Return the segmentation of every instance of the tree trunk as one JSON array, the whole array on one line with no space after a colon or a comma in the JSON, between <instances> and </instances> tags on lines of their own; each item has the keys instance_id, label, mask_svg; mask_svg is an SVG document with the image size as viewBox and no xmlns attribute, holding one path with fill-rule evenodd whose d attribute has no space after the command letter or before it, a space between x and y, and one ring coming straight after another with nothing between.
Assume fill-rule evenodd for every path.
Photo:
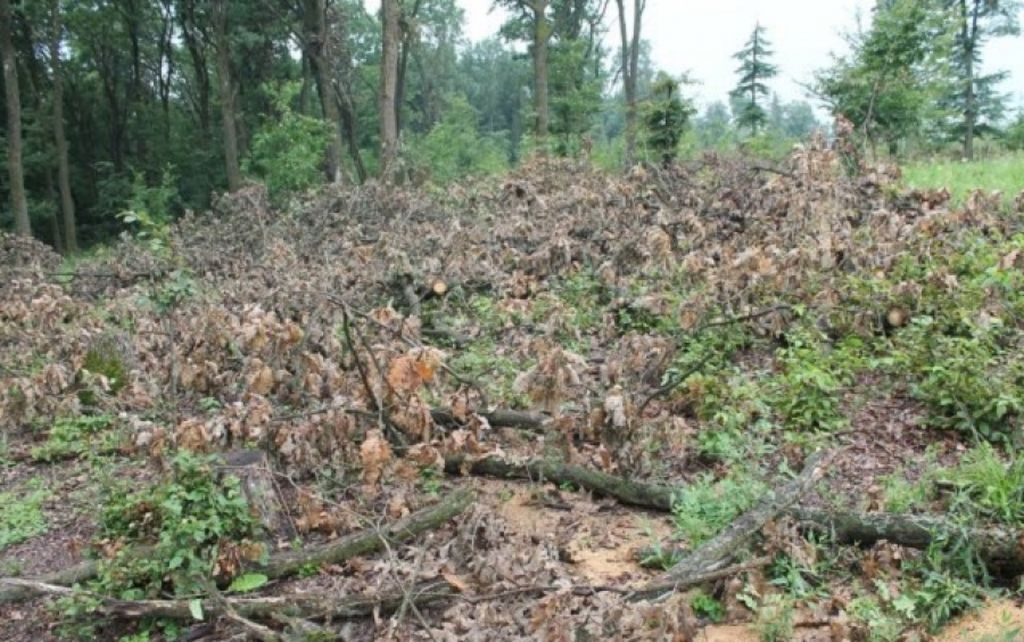
<instances>
[{"instance_id":1,"label":"tree trunk","mask_svg":"<svg viewBox=\"0 0 1024 642\"><path fill-rule=\"evenodd\" d=\"M549 131L548 64L548 44L551 32L546 16L549 0L534 0L530 5L534 15L533 45L534 85L535 133L538 146L543 150L546 145L546 141Z\"/></svg>"},{"instance_id":2,"label":"tree trunk","mask_svg":"<svg viewBox=\"0 0 1024 642\"><path fill-rule=\"evenodd\" d=\"M14 216L15 230L18 234L30 236L31 232L23 175L20 100L15 52L12 41L13 21L12 9L9 0L0 0L0 56L2 60L6 99L7 125L8 168L12 211Z\"/></svg>"},{"instance_id":3,"label":"tree trunk","mask_svg":"<svg viewBox=\"0 0 1024 642\"><path fill-rule=\"evenodd\" d=\"M635 154L637 131L637 87L638 65L642 17L645 7L645 0L634 0L634 19L632 37L628 36L625 11L625 0L616 0L618 9L621 43L621 69L626 106L625 119L625 166L630 167L635 161Z\"/></svg>"},{"instance_id":4,"label":"tree trunk","mask_svg":"<svg viewBox=\"0 0 1024 642\"><path fill-rule=\"evenodd\" d=\"M381 155L380 174L385 180L389 180L397 153L398 133L395 115L397 83L399 31L399 0L382 0L382 55L378 109L380 123Z\"/></svg>"},{"instance_id":5,"label":"tree trunk","mask_svg":"<svg viewBox=\"0 0 1024 642\"><path fill-rule=\"evenodd\" d=\"M64 127L63 102L63 84L60 55L61 26L60 5L59 0L54 0L52 4L52 28L49 48L52 78L54 133L58 165L58 183L63 224L64 249L68 253L74 253L78 251L75 214L75 204L71 193L68 153L68 145Z\"/></svg>"},{"instance_id":6,"label":"tree trunk","mask_svg":"<svg viewBox=\"0 0 1024 642\"><path fill-rule=\"evenodd\" d=\"M195 0L183 0L180 5L179 18L183 40L189 52L195 77L196 89L195 107L201 131L205 140L211 132L210 117L210 81L205 49L201 37L195 14Z\"/></svg>"},{"instance_id":7,"label":"tree trunk","mask_svg":"<svg viewBox=\"0 0 1024 642\"><path fill-rule=\"evenodd\" d=\"M331 57L328 49L327 8L325 0L306 0L304 10L306 56L315 80L324 119L330 126L332 132L327 145L326 173L328 181L341 184L343 175L341 166L342 134L339 109L332 90Z\"/></svg>"},{"instance_id":8,"label":"tree trunk","mask_svg":"<svg viewBox=\"0 0 1024 642\"><path fill-rule=\"evenodd\" d=\"M213 6L216 37L216 52L223 125L224 149L228 187L230 193L238 190L242 183L239 161L238 136L234 111L234 89L231 71L227 18L227 0L216 0Z\"/></svg>"},{"instance_id":9,"label":"tree trunk","mask_svg":"<svg viewBox=\"0 0 1024 642\"><path fill-rule=\"evenodd\" d=\"M965 121L964 144L964 157L968 160L974 160L974 141L977 117L977 112L974 73L974 55L978 35L977 31L981 0L973 0L970 26L969 27L966 5L966 0L961 0L962 23L961 32L965 70L965 78L966 88L964 117Z\"/></svg>"}]
</instances>

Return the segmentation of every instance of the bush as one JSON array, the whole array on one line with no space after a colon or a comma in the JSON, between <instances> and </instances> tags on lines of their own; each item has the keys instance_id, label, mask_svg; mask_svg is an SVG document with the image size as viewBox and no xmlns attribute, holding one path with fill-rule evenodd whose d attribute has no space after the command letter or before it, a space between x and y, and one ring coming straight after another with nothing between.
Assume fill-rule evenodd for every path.
<instances>
[{"instance_id":1,"label":"bush","mask_svg":"<svg viewBox=\"0 0 1024 642\"><path fill-rule=\"evenodd\" d=\"M166 592L177 595L197 592L215 578L226 578L238 574L242 561L256 559L265 554L264 547L255 542L261 527L250 510L236 477L228 475L219 476L214 469L215 459L182 452L174 457L170 476L152 487L132 493L112 492L102 510L100 536L118 550L114 557L102 563L96 589L127 600L158 596ZM140 557L132 547L137 545L147 545L152 547L147 555Z\"/></svg>"},{"instance_id":2,"label":"bush","mask_svg":"<svg viewBox=\"0 0 1024 642\"><path fill-rule=\"evenodd\" d=\"M497 137L480 135L477 128L477 114L463 96L449 97L444 117L426 135L413 139L410 146L410 156L416 172L437 184L445 184L465 176L494 174L507 169L508 163L504 150L506 144Z\"/></svg>"},{"instance_id":3,"label":"bush","mask_svg":"<svg viewBox=\"0 0 1024 642\"><path fill-rule=\"evenodd\" d=\"M275 108L276 114L266 120L253 137L250 157L244 162L244 170L265 182L272 201L277 204L283 203L289 195L308 189L322 182L327 144L330 134L330 125L320 120L295 112L291 105L300 90L300 83L294 82L283 84L276 88L268 86L264 88Z\"/></svg>"}]
</instances>

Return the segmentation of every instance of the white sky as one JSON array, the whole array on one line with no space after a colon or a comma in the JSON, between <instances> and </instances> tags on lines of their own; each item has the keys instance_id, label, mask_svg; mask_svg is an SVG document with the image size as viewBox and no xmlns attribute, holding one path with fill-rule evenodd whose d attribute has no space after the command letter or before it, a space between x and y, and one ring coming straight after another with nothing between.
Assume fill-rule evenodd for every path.
<instances>
[{"instance_id":1,"label":"white sky","mask_svg":"<svg viewBox=\"0 0 1024 642\"><path fill-rule=\"evenodd\" d=\"M688 70L701 85L690 88L701 106L716 100L727 101L728 93L736 82L734 53L742 47L757 21L764 25L774 49L780 75L769 84L785 100L808 98L798 83L811 81L813 72L829 63L829 52L843 52L846 48L840 33L855 29L858 9L867 19L875 0L648 0L642 35L651 42L654 62L657 67L675 75ZM1002 89L1012 94L1013 104L1024 105L1024 37L992 39L986 46L984 69L1010 69L1011 75ZM503 20L502 10L491 10L492 0L458 0L466 13L466 35L474 41L496 34ZM608 22L613 28L607 35L609 46L618 48L617 22ZM614 0L608 8L609 20L617 20Z\"/></svg>"}]
</instances>

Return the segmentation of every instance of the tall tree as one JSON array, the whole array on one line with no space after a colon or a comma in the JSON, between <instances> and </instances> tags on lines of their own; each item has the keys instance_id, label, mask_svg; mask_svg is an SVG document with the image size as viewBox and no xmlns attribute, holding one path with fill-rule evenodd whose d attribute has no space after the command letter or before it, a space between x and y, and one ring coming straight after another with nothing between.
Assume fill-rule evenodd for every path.
<instances>
[{"instance_id":1,"label":"tall tree","mask_svg":"<svg viewBox=\"0 0 1024 642\"><path fill-rule=\"evenodd\" d=\"M733 56L742 63L736 71L740 76L738 84L732 93L733 97L740 101L741 108L736 117L738 126L750 128L752 134L756 136L759 128L765 123L767 115L764 109L758 102L759 97L768 97L769 91L765 81L777 75L777 67L769 61L773 53L770 47L770 43L765 37L763 28L758 22L744 47Z\"/></svg>"},{"instance_id":2,"label":"tall tree","mask_svg":"<svg viewBox=\"0 0 1024 642\"><path fill-rule=\"evenodd\" d=\"M549 89L549 43L553 32L551 18L547 15L551 4L550 0L495 0L495 4L511 9L518 9L529 26L531 55L533 62L533 93L535 125L534 134L541 149L545 147L550 128ZM507 25L502 29L507 37L517 37L518 27Z\"/></svg>"},{"instance_id":3,"label":"tall tree","mask_svg":"<svg viewBox=\"0 0 1024 642\"><path fill-rule=\"evenodd\" d=\"M881 140L888 144L890 152L896 153L899 142L920 130L929 103L937 99L934 75L926 66L939 30L945 27L936 24L938 18L928 5L918 0L887 0L877 6L869 30L848 37L852 55L845 57L837 57L829 68L817 72L814 90L837 115L842 115L859 129L870 146L873 156L877 156L876 144Z\"/></svg>"},{"instance_id":4,"label":"tall tree","mask_svg":"<svg viewBox=\"0 0 1024 642\"><path fill-rule=\"evenodd\" d=\"M663 166L668 167L673 164L677 154L679 143L692 115L695 111L691 103L682 97L678 81L662 72L658 74L651 88L651 95L646 105L645 122L648 146L660 155Z\"/></svg>"},{"instance_id":5,"label":"tall tree","mask_svg":"<svg viewBox=\"0 0 1024 642\"><path fill-rule=\"evenodd\" d=\"M65 134L63 103L63 81L60 49L62 38L61 5L59 0L51 0L51 28L49 42L49 56L52 81L53 127L58 168L58 184L63 222L63 230L64 246L67 252L73 253L78 251L75 215L75 205L71 190L67 138Z\"/></svg>"},{"instance_id":6,"label":"tall tree","mask_svg":"<svg viewBox=\"0 0 1024 642\"><path fill-rule=\"evenodd\" d=\"M1002 116L1004 98L996 92L996 85L1004 80L1009 74L1003 70L981 76L976 72L982 58L981 52L985 41L991 37L1020 34L1018 15L1021 9L1021 3L1013 0L952 0L956 17L957 31L954 41L954 69L959 87L952 95L952 105L961 116L960 121L955 128L961 136L964 157L970 160L974 158L974 140L979 127L990 127L992 122Z\"/></svg>"},{"instance_id":7,"label":"tall tree","mask_svg":"<svg viewBox=\"0 0 1024 642\"><path fill-rule=\"evenodd\" d=\"M242 180L239 159L238 133L235 112L235 90L231 65L231 52L229 28L228 4L227 0L213 0L213 16L218 76L218 82L222 114L224 157L229 191L233 192L241 188Z\"/></svg>"},{"instance_id":8,"label":"tall tree","mask_svg":"<svg viewBox=\"0 0 1024 642\"><path fill-rule=\"evenodd\" d=\"M621 49L621 73L626 106L625 121L625 162L628 167L634 163L636 142L637 90L637 81L640 51L642 18L646 4L646 0L633 0L633 23L632 36L628 35L625 0L616 0L617 4L620 31Z\"/></svg>"},{"instance_id":9,"label":"tall tree","mask_svg":"<svg viewBox=\"0 0 1024 642\"><path fill-rule=\"evenodd\" d=\"M16 54L12 38L14 19L10 0L0 0L0 56L2 60L6 100L7 126L8 169L10 184L10 197L16 232L27 236L31 234L31 226L29 221L22 160L21 101L19 91Z\"/></svg>"},{"instance_id":10,"label":"tall tree","mask_svg":"<svg viewBox=\"0 0 1024 642\"><path fill-rule=\"evenodd\" d=\"M382 28L382 46L380 79L378 101L378 111L380 123L381 175L387 180L393 171L398 149L398 134L396 114L397 83L399 43L401 33L399 23L401 12L400 0L382 0L381 18Z\"/></svg>"},{"instance_id":11,"label":"tall tree","mask_svg":"<svg viewBox=\"0 0 1024 642\"><path fill-rule=\"evenodd\" d=\"M329 5L327 0L302 0L303 16L303 29L300 37L302 42L306 60L313 73L324 119L330 126L331 135L327 147L326 171L329 182L340 183L343 175L341 166L342 146L341 120L337 97L332 84L334 58L330 49L331 40L328 31L328 13Z\"/></svg>"}]
</instances>

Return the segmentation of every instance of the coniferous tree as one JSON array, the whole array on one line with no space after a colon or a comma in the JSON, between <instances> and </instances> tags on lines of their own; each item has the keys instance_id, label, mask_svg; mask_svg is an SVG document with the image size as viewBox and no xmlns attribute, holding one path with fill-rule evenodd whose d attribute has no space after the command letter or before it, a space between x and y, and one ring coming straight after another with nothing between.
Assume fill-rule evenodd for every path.
<instances>
[{"instance_id":1,"label":"coniferous tree","mask_svg":"<svg viewBox=\"0 0 1024 642\"><path fill-rule=\"evenodd\" d=\"M1020 34L1018 15L1021 9L1021 3L1015 0L948 0L954 15L955 35L953 41L952 66L954 77L954 88L947 99L947 104L958 116L953 128L953 135L962 141L963 157L973 160L975 135L993 131L993 125L1003 117L1005 108L1005 96L999 93L997 86L1009 76L1007 71L998 71L987 74L978 74L977 70L981 62L983 45L989 38L994 37Z\"/></svg>"},{"instance_id":2,"label":"coniferous tree","mask_svg":"<svg viewBox=\"0 0 1024 642\"><path fill-rule=\"evenodd\" d=\"M681 97L678 81L664 73L659 73L651 88L651 96L646 106L644 122L647 133L647 144L660 158L663 166L670 166L675 159L679 143L694 111L692 105Z\"/></svg>"},{"instance_id":3,"label":"coniferous tree","mask_svg":"<svg viewBox=\"0 0 1024 642\"><path fill-rule=\"evenodd\" d=\"M769 61L773 53L770 47L770 42L764 37L765 30L761 25L757 24L745 46L733 56L742 63L736 72L740 75L739 82L731 94L741 107L736 115L737 126L749 128L752 134L756 136L760 127L765 124L767 117L764 107L758 102L760 98L765 98L770 94L765 81L777 75L778 71L776 66Z\"/></svg>"}]
</instances>

